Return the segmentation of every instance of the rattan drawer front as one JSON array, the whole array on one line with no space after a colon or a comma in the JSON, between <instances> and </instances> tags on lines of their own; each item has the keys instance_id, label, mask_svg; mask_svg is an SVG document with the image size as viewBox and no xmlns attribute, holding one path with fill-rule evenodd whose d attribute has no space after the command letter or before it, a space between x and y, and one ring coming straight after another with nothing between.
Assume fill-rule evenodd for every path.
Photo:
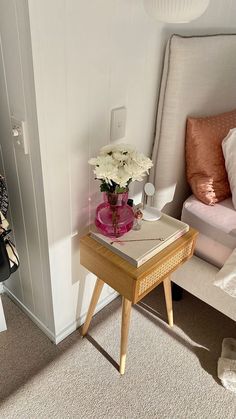
<instances>
[{"instance_id":1,"label":"rattan drawer front","mask_svg":"<svg viewBox=\"0 0 236 419\"><path fill-rule=\"evenodd\" d=\"M138 296L140 296L145 293L157 282L162 278L165 276L181 263L184 260L190 256L192 252L193 242L194 241L192 241L173 255L173 256L169 258L155 270L150 274L140 281L139 286L138 292Z\"/></svg>"}]
</instances>

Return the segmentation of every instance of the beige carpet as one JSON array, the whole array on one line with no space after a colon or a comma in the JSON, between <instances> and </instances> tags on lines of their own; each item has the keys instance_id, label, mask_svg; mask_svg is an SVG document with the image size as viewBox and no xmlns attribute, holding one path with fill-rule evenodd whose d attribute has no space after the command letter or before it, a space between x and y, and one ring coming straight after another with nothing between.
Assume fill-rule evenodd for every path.
<instances>
[{"instance_id":1,"label":"beige carpet","mask_svg":"<svg viewBox=\"0 0 236 419\"><path fill-rule=\"evenodd\" d=\"M236 419L236 395L225 390L218 381L216 375L217 360L220 354L222 338L227 337L236 337L235 323L188 294L185 293L183 301L174 303L175 325L171 331L165 322L165 310L163 304L163 292L160 286L138 306L134 308L132 314L126 374L122 377L118 374L115 363L118 359L120 322L120 298L114 301L94 318L90 331L92 339L82 339L77 331L56 348L40 331L7 297L3 298L8 327L8 331L0 334L0 397L1 401L0 418L129 418L176 418Z\"/></svg>"}]
</instances>

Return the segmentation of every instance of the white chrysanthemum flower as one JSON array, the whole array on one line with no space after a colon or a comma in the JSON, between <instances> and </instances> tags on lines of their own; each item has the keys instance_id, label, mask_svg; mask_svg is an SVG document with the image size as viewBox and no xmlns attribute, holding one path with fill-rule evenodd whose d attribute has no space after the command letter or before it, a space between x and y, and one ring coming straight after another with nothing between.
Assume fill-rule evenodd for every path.
<instances>
[{"instance_id":1,"label":"white chrysanthemum flower","mask_svg":"<svg viewBox=\"0 0 236 419\"><path fill-rule=\"evenodd\" d=\"M114 159L111 156L107 155L105 156L98 156L97 158L93 158L89 160L89 164L93 165L95 166L94 173L95 174L97 179L108 181L110 184L109 180L112 180L113 177L116 176L118 169L117 165L114 163Z\"/></svg>"},{"instance_id":2,"label":"white chrysanthemum flower","mask_svg":"<svg viewBox=\"0 0 236 419\"><path fill-rule=\"evenodd\" d=\"M108 145L102 148L97 158L91 158L88 163L95 166L94 172L97 179L101 179L104 185L104 181L108 186L108 191L110 187L114 189L117 185L120 188L127 188L131 181L142 181L144 176L148 174L149 170L153 165L151 160L143 154L138 152L129 145L120 143L115 145Z\"/></svg>"},{"instance_id":3,"label":"white chrysanthemum flower","mask_svg":"<svg viewBox=\"0 0 236 419\"><path fill-rule=\"evenodd\" d=\"M92 165L96 166L97 164L98 158L93 158L89 159L88 163L91 165Z\"/></svg>"},{"instance_id":4,"label":"white chrysanthemum flower","mask_svg":"<svg viewBox=\"0 0 236 419\"><path fill-rule=\"evenodd\" d=\"M142 174L145 175L146 171L133 160L131 159L130 158L127 162L124 167L125 167L126 172L129 173L130 177L133 179L141 176Z\"/></svg>"},{"instance_id":5,"label":"white chrysanthemum flower","mask_svg":"<svg viewBox=\"0 0 236 419\"><path fill-rule=\"evenodd\" d=\"M127 161L129 158L129 153L127 152L116 151L112 153L112 157L116 160L117 160L118 164L123 164L123 162Z\"/></svg>"},{"instance_id":6,"label":"white chrysanthemum flower","mask_svg":"<svg viewBox=\"0 0 236 419\"><path fill-rule=\"evenodd\" d=\"M142 153L135 152L132 157L135 162L145 171L148 171L153 165L152 161Z\"/></svg>"},{"instance_id":7,"label":"white chrysanthemum flower","mask_svg":"<svg viewBox=\"0 0 236 419\"><path fill-rule=\"evenodd\" d=\"M127 144L120 143L118 144L112 145L110 144L105 146L101 148L99 154L101 155L110 154L108 153L123 152L127 152L129 153L134 151L134 148L131 146Z\"/></svg>"},{"instance_id":8,"label":"white chrysanthemum flower","mask_svg":"<svg viewBox=\"0 0 236 419\"><path fill-rule=\"evenodd\" d=\"M125 171L124 167L120 167L118 170L116 175L112 180L120 186L118 187L125 188L126 188L128 183L130 179L130 175Z\"/></svg>"},{"instance_id":9,"label":"white chrysanthemum flower","mask_svg":"<svg viewBox=\"0 0 236 419\"><path fill-rule=\"evenodd\" d=\"M99 155L105 155L113 152L114 148L114 146L109 144L110 145L107 145L101 148L99 152Z\"/></svg>"}]
</instances>

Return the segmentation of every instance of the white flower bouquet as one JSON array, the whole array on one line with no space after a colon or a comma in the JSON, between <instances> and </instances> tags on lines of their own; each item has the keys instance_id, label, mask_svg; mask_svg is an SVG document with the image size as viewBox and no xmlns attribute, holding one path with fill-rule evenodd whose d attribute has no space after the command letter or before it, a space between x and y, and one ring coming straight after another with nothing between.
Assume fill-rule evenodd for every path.
<instances>
[{"instance_id":1,"label":"white flower bouquet","mask_svg":"<svg viewBox=\"0 0 236 419\"><path fill-rule=\"evenodd\" d=\"M115 145L107 145L101 149L98 156L89 160L89 164L95 166L94 173L96 178L102 182L100 188L102 192L121 193L127 191L130 183L133 181L142 181L144 176L149 173L149 170L153 165L152 161L142 153L138 152L128 144L119 144Z\"/></svg>"}]
</instances>

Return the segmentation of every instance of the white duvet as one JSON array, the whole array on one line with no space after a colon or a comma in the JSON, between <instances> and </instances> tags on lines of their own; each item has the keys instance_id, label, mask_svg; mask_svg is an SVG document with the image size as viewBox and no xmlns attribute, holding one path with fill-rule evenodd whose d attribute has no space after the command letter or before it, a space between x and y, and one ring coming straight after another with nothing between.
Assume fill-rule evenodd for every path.
<instances>
[{"instance_id":1,"label":"white duvet","mask_svg":"<svg viewBox=\"0 0 236 419\"><path fill-rule=\"evenodd\" d=\"M216 275L216 278L214 282L214 285L220 288L227 293L233 297L236 298L236 249L235 249L225 263L221 269Z\"/></svg>"}]
</instances>

